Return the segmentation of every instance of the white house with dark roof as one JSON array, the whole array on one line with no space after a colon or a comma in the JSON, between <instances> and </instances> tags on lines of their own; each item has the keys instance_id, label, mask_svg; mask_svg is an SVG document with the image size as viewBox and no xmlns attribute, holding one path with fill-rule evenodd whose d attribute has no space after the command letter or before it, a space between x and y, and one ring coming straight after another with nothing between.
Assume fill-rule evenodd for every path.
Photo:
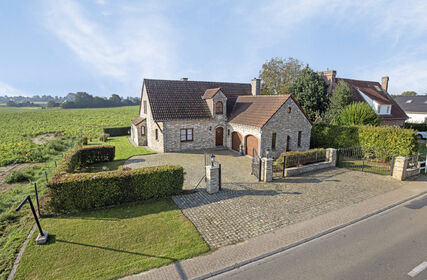
<instances>
[{"instance_id":1,"label":"white house with dark roof","mask_svg":"<svg viewBox=\"0 0 427 280\"><path fill-rule=\"evenodd\" d=\"M417 123L427 123L427 93L426 95L408 96L395 96L395 100L408 116L409 118L406 122Z\"/></svg>"},{"instance_id":2,"label":"white house with dark roof","mask_svg":"<svg viewBox=\"0 0 427 280\"><path fill-rule=\"evenodd\" d=\"M217 148L225 148L243 153L251 156L256 153L264 157L267 151L274 157L285 151L305 150L309 148L312 123L291 95L260 96L260 79L253 79L251 83L234 83L179 80L162 80L144 79L142 89L140 111L138 118L132 121L131 139L135 145L143 145L156 152L171 152Z\"/></svg>"}]
</instances>

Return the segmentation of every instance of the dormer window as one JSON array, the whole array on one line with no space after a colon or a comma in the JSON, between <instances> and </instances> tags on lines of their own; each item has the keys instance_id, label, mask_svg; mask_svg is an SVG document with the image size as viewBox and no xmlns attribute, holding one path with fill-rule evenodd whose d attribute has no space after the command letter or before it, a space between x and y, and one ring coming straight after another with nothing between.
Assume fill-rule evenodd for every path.
<instances>
[{"instance_id":1,"label":"dormer window","mask_svg":"<svg viewBox=\"0 0 427 280\"><path fill-rule=\"evenodd\" d=\"M216 104L216 114L223 114L223 103L220 101L219 100Z\"/></svg>"}]
</instances>

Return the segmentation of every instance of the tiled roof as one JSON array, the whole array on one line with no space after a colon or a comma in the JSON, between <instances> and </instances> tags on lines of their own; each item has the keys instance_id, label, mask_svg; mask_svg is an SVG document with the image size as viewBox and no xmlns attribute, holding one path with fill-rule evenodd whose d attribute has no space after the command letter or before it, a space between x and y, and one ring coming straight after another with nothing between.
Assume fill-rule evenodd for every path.
<instances>
[{"instance_id":1,"label":"tiled roof","mask_svg":"<svg viewBox=\"0 0 427 280\"><path fill-rule=\"evenodd\" d=\"M242 96L238 97L231 116L230 121L231 123L235 123L259 127L263 127L268 121L291 96L289 95L267 95L263 96Z\"/></svg>"},{"instance_id":2,"label":"tiled roof","mask_svg":"<svg viewBox=\"0 0 427 280\"><path fill-rule=\"evenodd\" d=\"M383 91L380 83L373 81L353 80L351 79L337 78L337 81L342 80L346 82L350 87L356 100L360 102L364 102L365 101L359 92L361 92L376 102L381 105L392 105L390 115L380 115L379 117L382 119L406 119L408 118L405 113L387 92Z\"/></svg>"},{"instance_id":3,"label":"tiled roof","mask_svg":"<svg viewBox=\"0 0 427 280\"><path fill-rule=\"evenodd\" d=\"M251 84L247 83L234 83L214 82L192 81L170 80L160 80L144 79L144 84L146 88L150 104L153 117L155 121L160 121L178 119L191 119L210 118L211 114L205 100L202 97L208 89L220 88L227 98L227 112L229 115L238 96L245 95L251 95Z\"/></svg>"},{"instance_id":4,"label":"tiled roof","mask_svg":"<svg viewBox=\"0 0 427 280\"><path fill-rule=\"evenodd\" d=\"M142 117L139 117L134 120L132 120L132 124L137 125L138 125L144 121L146 119Z\"/></svg>"},{"instance_id":5,"label":"tiled roof","mask_svg":"<svg viewBox=\"0 0 427 280\"><path fill-rule=\"evenodd\" d=\"M427 95L418 95L416 96L397 96L396 95L395 100L405 112L420 113L427 113Z\"/></svg>"},{"instance_id":6,"label":"tiled roof","mask_svg":"<svg viewBox=\"0 0 427 280\"><path fill-rule=\"evenodd\" d=\"M208 99L213 98L218 91L222 89L220 88L214 88L210 89L207 89L204 94L203 97L204 99Z\"/></svg>"}]
</instances>

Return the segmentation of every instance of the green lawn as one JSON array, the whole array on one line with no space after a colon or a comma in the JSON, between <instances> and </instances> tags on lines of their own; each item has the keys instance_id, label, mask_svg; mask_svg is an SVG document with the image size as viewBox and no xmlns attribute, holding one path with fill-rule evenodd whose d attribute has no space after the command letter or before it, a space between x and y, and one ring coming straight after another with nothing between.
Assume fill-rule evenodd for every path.
<instances>
[{"instance_id":1,"label":"green lawn","mask_svg":"<svg viewBox=\"0 0 427 280\"><path fill-rule=\"evenodd\" d=\"M109 137L107 142L102 142L98 140L94 140L88 143L88 145L114 145L116 148L114 161L110 162L101 163L95 164L83 170L85 172L97 172L102 171L102 167L106 167L110 170L115 170L120 166L129 158L136 155L142 155L151 154L155 153L150 151L144 147L135 147L129 143L128 136L121 136L119 137Z\"/></svg>"},{"instance_id":2,"label":"green lawn","mask_svg":"<svg viewBox=\"0 0 427 280\"><path fill-rule=\"evenodd\" d=\"M71 216L48 218L42 219L42 228L50 233L48 244L40 246L35 245L34 236L26 249L18 269L15 279L112 279L158 267L183 259L192 257L210 251L208 247L191 222L188 221L171 199L164 199L148 202L122 206L103 210L94 210Z\"/></svg>"}]
</instances>

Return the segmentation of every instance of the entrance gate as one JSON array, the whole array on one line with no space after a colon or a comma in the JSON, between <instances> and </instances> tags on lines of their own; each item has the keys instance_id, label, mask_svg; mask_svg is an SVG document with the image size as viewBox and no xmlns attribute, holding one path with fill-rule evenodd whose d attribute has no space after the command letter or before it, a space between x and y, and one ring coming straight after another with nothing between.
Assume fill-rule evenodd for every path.
<instances>
[{"instance_id":1,"label":"entrance gate","mask_svg":"<svg viewBox=\"0 0 427 280\"><path fill-rule=\"evenodd\" d=\"M378 149L371 147L361 146L356 147L344 148L338 149L337 154L337 166L360 171L373 173L385 175L392 175L392 171L394 162L394 157Z\"/></svg>"}]
</instances>

